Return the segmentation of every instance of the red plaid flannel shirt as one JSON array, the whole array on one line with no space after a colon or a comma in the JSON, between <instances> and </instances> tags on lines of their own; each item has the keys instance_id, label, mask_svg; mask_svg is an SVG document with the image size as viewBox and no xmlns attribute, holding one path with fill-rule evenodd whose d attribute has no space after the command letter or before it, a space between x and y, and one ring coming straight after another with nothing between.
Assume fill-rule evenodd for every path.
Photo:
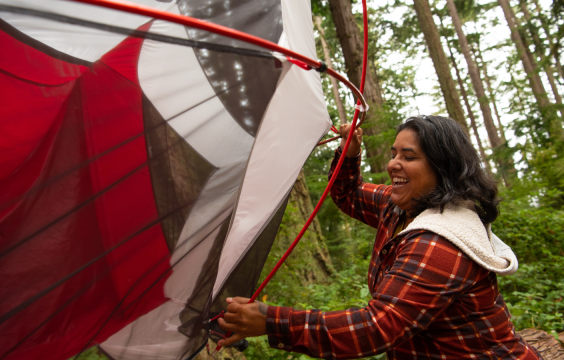
<instances>
[{"instance_id":1,"label":"red plaid flannel shirt","mask_svg":"<svg viewBox=\"0 0 564 360\"><path fill-rule=\"evenodd\" d=\"M507 308L498 290L496 275L479 266L445 238L427 231L414 231L393 238L395 228L403 214L390 200L391 186L363 183L360 173L360 156L346 159L331 192L331 196L340 209L350 216L378 229L368 275L368 283L373 299L362 309L353 308L343 311L297 310L287 307L269 307L267 314L267 330L270 347L303 353L313 357L333 359L360 358L386 352L389 359L540 359L538 353L515 333ZM332 165L332 172L340 155L339 149Z\"/></svg>"}]
</instances>

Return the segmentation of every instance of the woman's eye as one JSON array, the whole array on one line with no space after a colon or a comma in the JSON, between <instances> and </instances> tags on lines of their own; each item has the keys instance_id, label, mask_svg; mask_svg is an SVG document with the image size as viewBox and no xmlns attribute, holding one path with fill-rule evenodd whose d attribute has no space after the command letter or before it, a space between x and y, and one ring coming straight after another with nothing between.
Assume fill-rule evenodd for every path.
<instances>
[{"instance_id":1,"label":"woman's eye","mask_svg":"<svg viewBox=\"0 0 564 360\"><path fill-rule=\"evenodd\" d=\"M396 156L397 155L391 155L391 159L394 159Z\"/></svg>"},{"instance_id":2,"label":"woman's eye","mask_svg":"<svg viewBox=\"0 0 564 360\"><path fill-rule=\"evenodd\" d=\"M404 158L408 161L414 160L416 158L412 157L406 157Z\"/></svg>"}]
</instances>

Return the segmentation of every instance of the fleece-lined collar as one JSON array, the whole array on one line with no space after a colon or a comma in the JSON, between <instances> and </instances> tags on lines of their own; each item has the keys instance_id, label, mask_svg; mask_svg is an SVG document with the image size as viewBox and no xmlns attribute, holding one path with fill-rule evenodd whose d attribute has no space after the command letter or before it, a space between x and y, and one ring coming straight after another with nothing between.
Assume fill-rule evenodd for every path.
<instances>
[{"instance_id":1,"label":"fleece-lined collar","mask_svg":"<svg viewBox=\"0 0 564 360\"><path fill-rule=\"evenodd\" d=\"M518 261L512 249L491 232L491 225L484 226L477 213L467 207L455 205L448 205L441 214L438 208L425 210L412 221L399 235L415 230L427 230L442 236L451 242L482 267L503 276L515 273L518 268Z\"/></svg>"}]
</instances>

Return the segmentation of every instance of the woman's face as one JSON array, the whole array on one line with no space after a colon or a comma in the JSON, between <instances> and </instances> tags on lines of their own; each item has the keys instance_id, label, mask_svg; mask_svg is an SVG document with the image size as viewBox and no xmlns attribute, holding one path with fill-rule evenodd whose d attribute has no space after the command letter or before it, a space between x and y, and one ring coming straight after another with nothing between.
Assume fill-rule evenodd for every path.
<instances>
[{"instance_id":1,"label":"woman's face","mask_svg":"<svg viewBox=\"0 0 564 360\"><path fill-rule=\"evenodd\" d=\"M392 147L392 158L389 162L387 168L392 184L392 195L391 199L399 208L408 212L413 210L412 198L418 198L429 193L437 184L436 177L425 156L419 145L416 133L410 129L405 129L398 134Z\"/></svg>"}]
</instances>

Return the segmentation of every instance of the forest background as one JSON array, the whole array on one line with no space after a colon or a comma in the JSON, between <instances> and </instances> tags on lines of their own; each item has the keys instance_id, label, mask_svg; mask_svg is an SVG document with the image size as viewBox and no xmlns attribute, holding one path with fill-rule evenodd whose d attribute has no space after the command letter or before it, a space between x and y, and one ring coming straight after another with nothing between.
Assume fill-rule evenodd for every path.
<instances>
[{"instance_id":1,"label":"forest background","mask_svg":"<svg viewBox=\"0 0 564 360\"><path fill-rule=\"evenodd\" d=\"M365 94L370 107L364 128L363 175L366 182L390 184L385 170L397 125L410 116L421 114L451 116L467 131L482 158L483 167L495 177L502 197L501 214L492 225L493 231L513 249L520 262L519 271L514 275L498 278L500 289L512 315L512 320L517 329L538 328L557 336L564 331L564 130L562 126L564 115L561 94L564 90L564 76L561 59L564 31L564 2L556 0L369 0L369 66ZM261 295L262 301L272 305L290 306L303 309L339 310L366 306L370 298L366 276L376 231L345 215L328 199L302 241ZM362 11L356 0L312 0L318 57L359 86L362 61ZM261 277L261 282L291 243L318 201L327 183L327 173L338 141L314 150L295 184L279 231ZM336 127L351 120L355 101L348 92L324 74L322 80L330 116ZM305 355L286 353L268 348L266 337L250 339L250 348L234 358L261 359L307 359ZM102 357L93 350L80 358L91 359Z\"/></svg>"},{"instance_id":2,"label":"forest background","mask_svg":"<svg viewBox=\"0 0 564 360\"><path fill-rule=\"evenodd\" d=\"M560 60L564 35L564 5L562 1L520 0L390 0L369 2L369 69L365 95L370 105L369 117L364 126L363 178L368 182L390 184L385 169L395 135L395 127L410 116L422 114L449 116L459 122L468 132L483 161L483 167L497 179L502 198L501 215L492 225L493 231L513 249L520 261L519 271L514 275L498 278L500 290L508 306L516 329L539 328L556 336L564 331L564 134L561 123L564 116L561 94L564 89L564 76ZM272 305L335 310L365 306L370 298L366 277L376 230L344 215L327 199L315 222L295 251L262 294L262 300ZM362 14L360 4L349 0L314 0L312 4L317 41L318 57L359 85L362 49ZM316 148L307 162L295 186L275 243L263 272L264 277L288 247L319 199L327 182L327 174L337 143ZM330 115L335 125L351 121L355 103L345 89L323 75L323 85ZM306 359L306 355L290 354L268 348L267 341L264 337L251 340L251 347L244 352L247 359Z\"/></svg>"}]
</instances>

